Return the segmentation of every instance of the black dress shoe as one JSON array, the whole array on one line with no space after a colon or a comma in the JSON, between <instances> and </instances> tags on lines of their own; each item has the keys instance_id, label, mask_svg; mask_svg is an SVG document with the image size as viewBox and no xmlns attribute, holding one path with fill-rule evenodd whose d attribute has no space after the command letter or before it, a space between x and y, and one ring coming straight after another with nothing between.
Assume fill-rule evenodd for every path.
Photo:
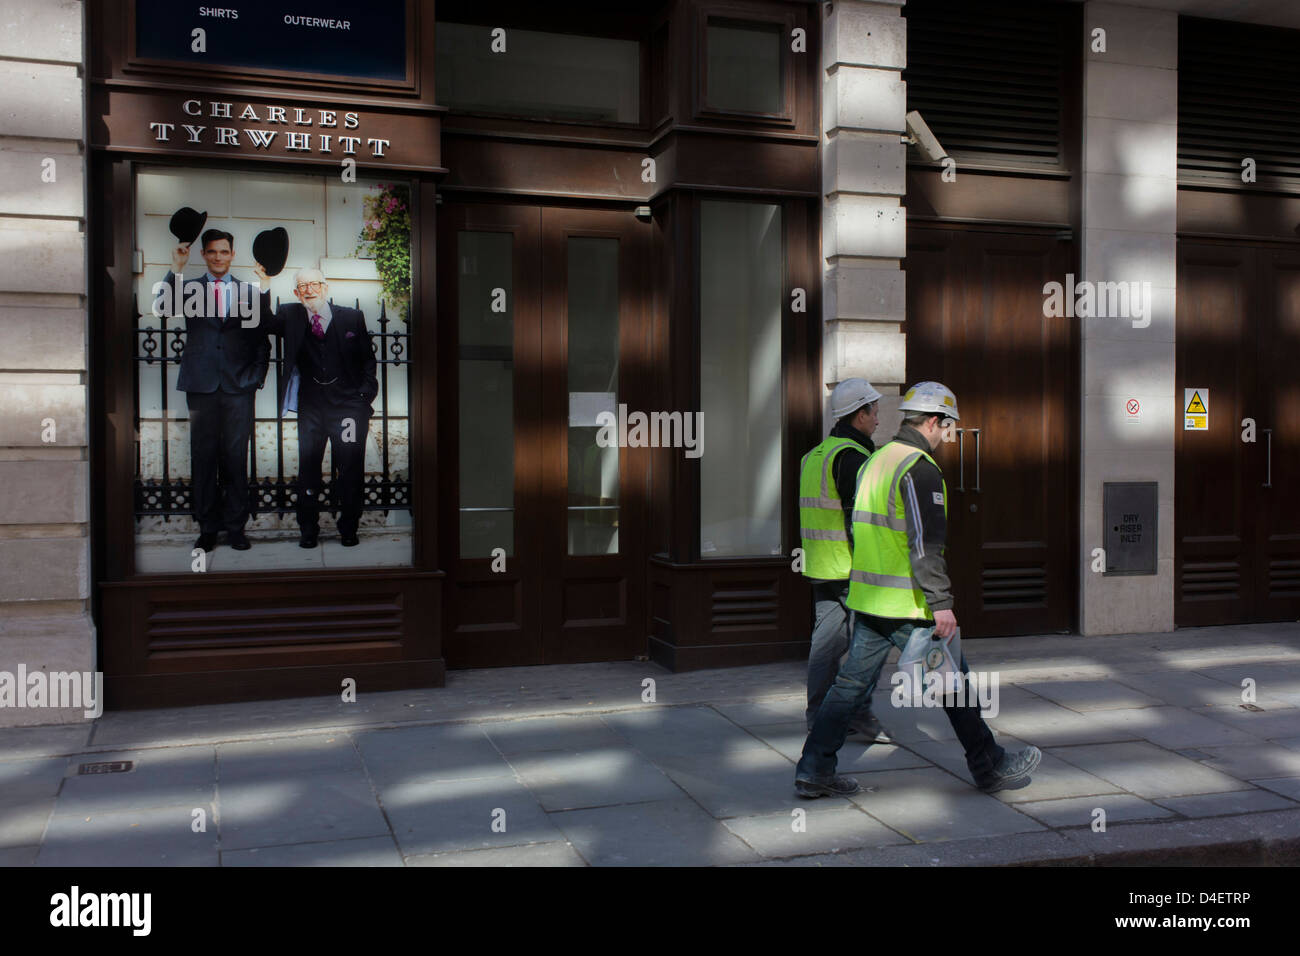
<instances>
[{"instance_id":1,"label":"black dress shoe","mask_svg":"<svg viewBox=\"0 0 1300 956\"><path fill-rule=\"evenodd\" d=\"M355 533L343 534L340 537L340 543L345 547L353 547L359 545L359 536Z\"/></svg>"},{"instance_id":2,"label":"black dress shoe","mask_svg":"<svg viewBox=\"0 0 1300 956\"><path fill-rule=\"evenodd\" d=\"M317 547L318 543L318 533L304 533L300 535L299 548L309 549Z\"/></svg>"},{"instance_id":3,"label":"black dress shoe","mask_svg":"<svg viewBox=\"0 0 1300 956\"><path fill-rule=\"evenodd\" d=\"M244 551L251 549L251 544L245 535L241 530L237 532L229 532L227 538L228 544L233 550Z\"/></svg>"},{"instance_id":4,"label":"black dress shoe","mask_svg":"<svg viewBox=\"0 0 1300 956\"><path fill-rule=\"evenodd\" d=\"M206 552L211 552L215 550L217 546L217 533L201 533L196 540L194 546L195 549L201 549Z\"/></svg>"}]
</instances>

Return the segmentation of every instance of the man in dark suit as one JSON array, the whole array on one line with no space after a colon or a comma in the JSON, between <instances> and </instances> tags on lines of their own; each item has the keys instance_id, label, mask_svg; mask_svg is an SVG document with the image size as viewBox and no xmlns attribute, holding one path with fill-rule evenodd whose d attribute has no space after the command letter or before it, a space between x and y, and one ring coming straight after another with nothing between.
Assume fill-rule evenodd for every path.
<instances>
[{"instance_id":1,"label":"man in dark suit","mask_svg":"<svg viewBox=\"0 0 1300 956\"><path fill-rule=\"evenodd\" d=\"M285 363L280 386L280 415L296 408L298 415L299 466L297 519L300 527L300 547L316 548L319 534L319 500L325 444L328 439L338 475L334 498L340 510L338 525L341 543L348 548L359 544L358 529L364 498L363 490L365 445L372 404L378 392L377 364L362 311L330 304L327 299L328 287L320 270L308 269L295 273L294 294L299 302L284 304L271 315L269 291L262 301L265 330L283 337ZM269 282L260 266L253 269L267 291Z\"/></svg>"},{"instance_id":2,"label":"man in dark suit","mask_svg":"<svg viewBox=\"0 0 1300 956\"><path fill-rule=\"evenodd\" d=\"M202 255L208 269L201 278L184 279L191 243L182 243L172 250L172 268L163 281L181 295L162 296L163 314L185 315L186 337L176 388L186 394L190 427L192 510L201 532L194 546L210 552L216 548L218 531L226 530L229 546L240 551L251 547L243 531L249 515L247 460L253 426L255 395L264 382L269 362L269 342L263 330L244 326L240 311L247 312L258 290L230 276L234 236L218 229L208 229L200 236Z\"/></svg>"}]
</instances>

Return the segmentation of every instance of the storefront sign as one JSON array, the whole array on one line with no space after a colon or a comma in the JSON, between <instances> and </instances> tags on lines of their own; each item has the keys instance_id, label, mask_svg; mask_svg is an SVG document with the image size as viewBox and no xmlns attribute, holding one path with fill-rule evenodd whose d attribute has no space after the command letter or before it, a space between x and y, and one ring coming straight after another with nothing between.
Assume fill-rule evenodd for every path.
<instances>
[{"instance_id":1,"label":"storefront sign","mask_svg":"<svg viewBox=\"0 0 1300 956\"><path fill-rule=\"evenodd\" d=\"M96 145L118 150L179 153L208 157L261 158L340 165L347 158L359 166L437 170L438 123L435 115L373 111L287 99L276 101L196 94L163 94L110 91L102 123L96 125Z\"/></svg>"},{"instance_id":2,"label":"storefront sign","mask_svg":"<svg viewBox=\"0 0 1300 956\"><path fill-rule=\"evenodd\" d=\"M407 0L311 0L270 0L199 3L189 0L135 0L135 54L141 58L191 63L196 65L330 75L398 82L407 80Z\"/></svg>"}]
</instances>

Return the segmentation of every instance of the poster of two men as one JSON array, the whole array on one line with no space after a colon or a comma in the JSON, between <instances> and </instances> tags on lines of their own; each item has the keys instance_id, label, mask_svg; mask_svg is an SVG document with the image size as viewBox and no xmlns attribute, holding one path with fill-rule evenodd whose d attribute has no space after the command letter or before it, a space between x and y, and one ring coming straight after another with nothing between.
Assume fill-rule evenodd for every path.
<instances>
[{"instance_id":1,"label":"poster of two men","mask_svg":"<svg viewBox=\"0 0 1300 956\"><path fill-rule=\"evenodd\" d=\"M169 250L170 267L154 301L155 314L184 319L185 338L175 388L184 395L188 412L192 513L200 531L194 549L215 550L223 533L228 547L241 552L253 547L245 531L250 515L248 461L256 395L266 382L273 336L283 341L283 360L276 405L281 420L291 411L297 414L298 467L296 515L301 549L317 548L319 540L323 461L327 442L337 475L333 490L339 540L344 547L356 547L364 497L365 444L378 387L372 341L362 311L330 303L329 284L318 268L299 268L292 273L290 289L295 300L273 308L271 291L289 256L289 235L283 227L261 231L252 244L256 285L235 279L230 270L236 251L233 233L206 227L207 214L184 206L172 215L169 227L176 244Z\"/></svg>"}]
</instances>

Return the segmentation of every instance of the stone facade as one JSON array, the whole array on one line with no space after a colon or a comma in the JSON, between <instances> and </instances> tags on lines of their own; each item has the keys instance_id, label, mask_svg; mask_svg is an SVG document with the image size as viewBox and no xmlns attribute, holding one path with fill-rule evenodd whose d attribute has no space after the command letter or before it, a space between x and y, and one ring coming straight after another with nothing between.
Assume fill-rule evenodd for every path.
<instances>
[{"instance_id":1,"label":"stone facade","mask_svg":"<svg viewBox=\"0 0 1300 956\"><path fill-rule=\"evenodd\" d=\"M84 12L81 0L0 0L0 183L0 378L0 554L0 672L95 671L97 645L89 613L90 583L88 517L86 181L85 159ZM82 720L81 709L30 709L0 706L0 726Z\"/></svg>"}]
</instances>

